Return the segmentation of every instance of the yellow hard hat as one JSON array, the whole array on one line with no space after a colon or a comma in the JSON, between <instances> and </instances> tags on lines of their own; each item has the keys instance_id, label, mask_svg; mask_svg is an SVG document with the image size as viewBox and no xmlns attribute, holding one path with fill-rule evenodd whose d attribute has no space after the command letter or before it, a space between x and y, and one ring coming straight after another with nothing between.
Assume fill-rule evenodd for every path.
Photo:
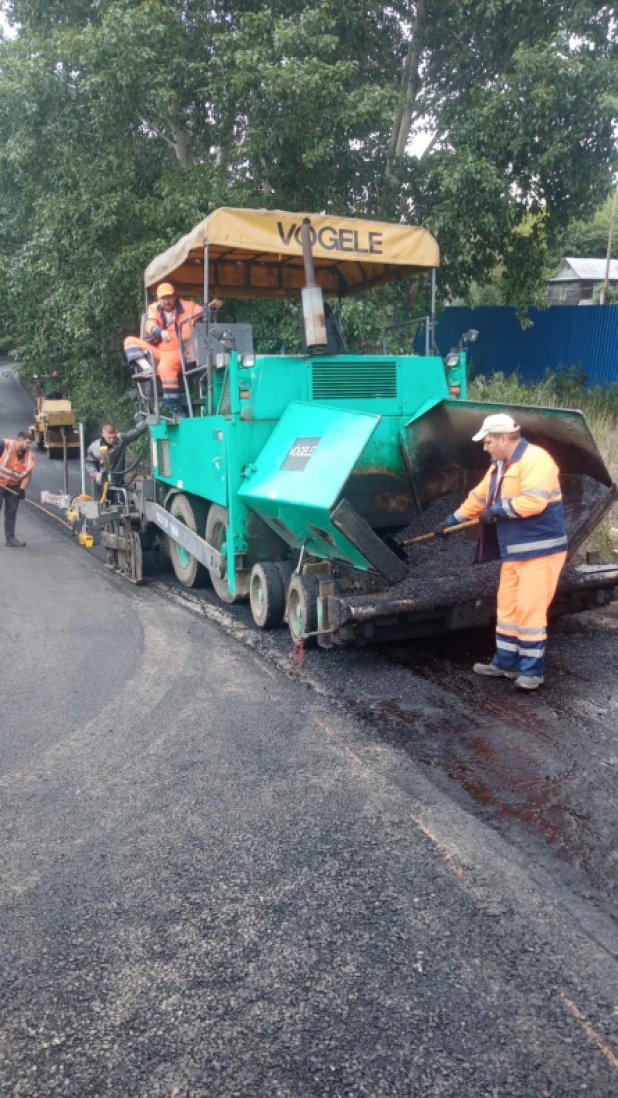
<instances>
[{"instance_id":1,"label":"yellow hard hat","mask_svg":"<svg viewBox=\"0 0 618 1098\"><path fill-rule=\"evenodd\" d=\"M175 296L175 288L171 283L165 282L159 285L156 290L157 298L161 298L165 296Z\"/></svg>"}]
</instances>

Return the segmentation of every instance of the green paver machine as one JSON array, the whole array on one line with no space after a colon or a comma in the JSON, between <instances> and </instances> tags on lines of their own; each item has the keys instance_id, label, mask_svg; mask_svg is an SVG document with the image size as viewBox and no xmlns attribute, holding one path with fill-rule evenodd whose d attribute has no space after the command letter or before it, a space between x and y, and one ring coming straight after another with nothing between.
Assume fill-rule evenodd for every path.
<instances>
[{"instance_id":1,"label":"green paver machine","mask_svg":"<svg viewBox=\"0 0 618 1098\"><path fill-rule=\"evenodd\" d=\"M439 253L435 239L420 227L275 211L219 209L149 265L145 273L146 300L160 282L171 281L181 297L303 300L305 354L255 354L250 325L213 323L206 311L183 352L184 419L162 415L155 385L148 395L152 476L137 483L135 491L112 493L97 518L111 561L133 580L141 579L141 544L155 529L166 536L174 572L181 584L190 587L209 580L224 603L248 597L255 623L262 628L275 628L286 618L294 641L316 637L322 646L375 636L414 635L471 624L462 609L461 591L442 590L433 604L411 595L406 586L412 566L389 548L387 535L399 533L440 496L467 491L480 476L487 460L470 438L492 406L466 401L466 352L461 346L442 359L435 347L433 314L425 318L425 354L344 354L341 337L324 308L323 295L338 298L425 273L432 277L433 300ZM525 434L554 453L564 475L572 547L579 545L615 499L615 488L580 412L516 407ZM610 598L618 573L617 568L582 569L567 595L573 609ZM473 623L492 618L494 598L474 598Z\"/></svg>"}]
</instances>

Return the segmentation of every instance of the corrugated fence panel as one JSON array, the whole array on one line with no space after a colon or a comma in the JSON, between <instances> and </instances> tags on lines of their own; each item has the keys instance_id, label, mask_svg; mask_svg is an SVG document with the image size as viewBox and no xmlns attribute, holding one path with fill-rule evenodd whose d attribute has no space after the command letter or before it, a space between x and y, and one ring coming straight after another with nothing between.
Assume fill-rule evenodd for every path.
<instances>
[{"instance_id":1,"label":"corrugated fence panel","mask_svg":"<svg viewBox=\"0 0 618 1098\"><path fill-rule=\"evenodd\" d=\"M531 381L542 380L547 369L580 365L586 373L589 384L606 386L618 380L618 305L602 306L553 306L546 310L528 309L528 317L533 323L533 327L522 329L514 309L509 307L482 307L477 309L450 307L438 316L437 343L441 354L445 355L459 340L463 332L471 328L477 329L480 334L477 342L469 346L469 358L477 373L488 374L501 371L508 375L516 371L524 378Z\"/></svg>"}]
</instances>

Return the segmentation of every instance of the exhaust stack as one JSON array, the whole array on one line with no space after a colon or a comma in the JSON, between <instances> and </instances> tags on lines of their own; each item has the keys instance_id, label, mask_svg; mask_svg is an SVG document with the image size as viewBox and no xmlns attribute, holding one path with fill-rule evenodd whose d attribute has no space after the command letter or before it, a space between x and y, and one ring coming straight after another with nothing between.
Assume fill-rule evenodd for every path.
<instances>
[{"instance_id":1,"label":"exhaust stack","mask_svg":"<svg viewBox=\"0 0 618 1098\"><path fill-rule=\"evenodd\" d=\"M301 291L306 346L310 350L317 348L326 348L328 342L322 290L316 283L313 260L311 236L311 224L309 218L304 218L301 228L301 234L306 285Z\"/></svg>"}]
</instances>

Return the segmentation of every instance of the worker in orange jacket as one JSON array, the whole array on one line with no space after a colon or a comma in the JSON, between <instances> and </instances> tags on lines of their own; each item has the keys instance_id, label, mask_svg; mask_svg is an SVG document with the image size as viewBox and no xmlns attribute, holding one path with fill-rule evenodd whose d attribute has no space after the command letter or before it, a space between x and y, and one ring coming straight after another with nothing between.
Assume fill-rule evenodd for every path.
<instances>
[{"instance_id":1,"label":"worker in orange jacket","mask_svg":"<svg viewBox=\"0 0 618 1098\"><path fill-rule=\"evenodd\" d=\"M568 545L558 467L546 450L527 441L513 419L505 414L488 415L473 441L481 441L491 460L491 465L482 481L434 533L443 536L448 526L478 518L481 528L475 561L479 563L498 559L502 561L497 602L496 652L490 664L478 663L472 668L478 675L513 678L517 687L532 690L543 684L548 608L555 594L560 574L566 560Z\"/></svg>"},{"instance_id":2,"label":"worker in orange jacket","mask_svg":"<svg viewBox=\"0 0 618 1098\"><path fill-rule=\"evenodd\" d=\"M183 414L179 401L182 366L180 345L182 341L186 368L193 368L197 360L197 352L195 332L195 322L205 311L197 303L179 298L172 283L162 283L157 288L157 300L149 305L146 322L146 339L128 336L124 342L125 355L130 364L134 363L141 369L141 376L149 376L151 366L143 351L151 352L155 360L157 376L161 379L163 394L163 404L165 409L176 414ZM218 309L223 304L218 299L210 303L209 308Z\"/></svg>"},{"instance_id":3,"label":"worker in orange jacket","mask_svg":"<svg viewBox=\"0 0 618 1098\"><path fill-rule=\"evenodd\" d=\"M4 504L5 543L7 547L25 547L25 542L19 541L15 536L16 515L20 499L25 498L25 490L29 485L35 464L35 455L30 452L31 442L30 436L24 431L20 431L15 440L0 440L0 510Z\"/></svg>"}]
</instances>

